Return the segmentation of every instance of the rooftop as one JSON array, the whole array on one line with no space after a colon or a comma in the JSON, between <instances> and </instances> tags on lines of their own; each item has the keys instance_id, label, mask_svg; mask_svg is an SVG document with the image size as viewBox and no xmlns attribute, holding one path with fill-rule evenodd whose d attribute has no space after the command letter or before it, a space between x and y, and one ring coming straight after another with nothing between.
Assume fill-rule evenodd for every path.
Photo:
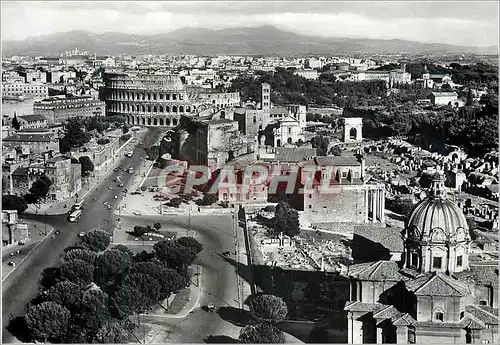
<instances>
[{"instance_id":1,"label":"rooftop","mask_svg":"<svg viewBox=\"0 0 500 345\"><path fill-rule=\"evenodd\" d=\"M45 121L46 120L44 116L42 115L38 115L32 114L34 115L27 115L19 116L18 118L23 120L27 122Z\"/></svg>"},{"instance_id":2,"label":"rooftop","mask_svg":"<svg viewBox=\"0 0 500 345\"><path fill-rule=\"evenodd\" d=\"M361 164L357 157L353 156L319 156L314 158L314 161L316 165L323 166L360 166Z\"/></svg>"},{"instance_id":3,"label":"rooftop","mask_svg":"<svg viewBox=\"0 0 500 345\"><path fill-rule=\"evenodd\" d=\"M444 274L433 272L433 273L422 275L405 283L406 289L415 293L415 295L426 296L464 296L470 293L468 287L463 283L457 279Z\"/></svg>"}]
</instances>

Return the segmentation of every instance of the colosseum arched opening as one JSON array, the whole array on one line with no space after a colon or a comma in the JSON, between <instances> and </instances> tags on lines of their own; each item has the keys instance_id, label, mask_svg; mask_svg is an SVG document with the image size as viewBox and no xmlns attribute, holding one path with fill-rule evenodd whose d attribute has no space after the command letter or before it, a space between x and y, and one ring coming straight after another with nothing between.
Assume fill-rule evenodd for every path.
<instances>
[{"instance_id":1,"label":"colosseum arched opening","mask_svg":"<svg viewBox=\"0 0 500 345\"><path fill-rule=\"evenodd\" d=\"M160 126L164 126L164 119L162 118L159 119Z\"/></svg>"},{"instance_id":2,"label":"colosseum arched opening","mask_svg":"<svg viewBox=\"0 0 500 345\"><path fill-rule=\"evenodd\" d=\"M169 126L171 125L171 121L170 118L167 118L166 121L166 125Z\"/></svg>"},{"instance_id":3,"label":"colosseum arched opening","mask_svg":"<svg viewBox=\"0 0 500 345\"><path fill-rule=\"evenodd\" d=\"M173 125L176 126L177 126L177 120L175 117L173 120Z\"/></svg>"},{"instance_id":4,"label":"colosseum arched opening","mask_svg":"<svg viewBox=\"0 0 500 345\"><path fill-rule=\"evenodd\" d=\"M177 113L177 106L172 106L172 111L173 113Z\"/></svg>"},{"instance_id":5,"label":"colosseum arched opening","mask_svg":"<svg viewBox=\"0 0 500 345\"><path fill-rule=\"evenodd\" d=\"M147 120L148 126L151 126L151 118L148 118Z\"/></svg>"},{"instance_id":6,"label":"colosseum arched opening","mask_svg":"<svg viewBox=\"0 0 500 345\"><path fill-rule=\"evenodd\" d=\"M183 106L179 106L179 112L182 113L184 112L184 107Z\"/></svg>"}]
</instances>

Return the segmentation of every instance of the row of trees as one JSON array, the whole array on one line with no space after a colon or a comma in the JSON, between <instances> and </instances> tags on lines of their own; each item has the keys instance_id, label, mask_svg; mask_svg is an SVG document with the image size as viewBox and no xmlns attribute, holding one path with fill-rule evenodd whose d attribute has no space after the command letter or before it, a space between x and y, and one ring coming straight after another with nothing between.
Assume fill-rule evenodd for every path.
<instances>
[{"instance_id":1,"label":"row of trees","mask_svg":"<svg viewBox=\"0 0 500 345\"><path fill-rule=\"evenodd\" d=\"M444 152L446 143L463 147L469 155L479 157L497 146L498 128L498 96L494 94L488 94L481 98L479 106L465 106L456 111L449 109L444 109L437 111L414 111L412 106L403 106L391 111L363 109L346 109L345 114L349 117L363 117L364 135L373 139L391 136L406 136L414 143L425 148L436 148L439 152Z\"/></svg>"},{"instance_id":2,"label":"row of trees","mask_svg":"<svg viewBox=\"0 0 500 345\"><path fill-rule=\"evenodd\" d=\"M269 83L271 87L271 101L276 104L299 104L306 105L310 104L325 105L329 105L343 103L350 97L376 98L386 95L386 87L383 81L342 82L323 74L318 80L310 80L294 74L293 71L282 68L277 68L275 72L266 73L262 72L257 74L257 79L253 76L247 76L239 77L232 81L232 85L229 91L239 91L242 99L260 100L261 86L262 83Z\"/></svg>"},{"instance_id":3,"label":"row of trees","mask_svg":"<svg viewBox=\"0 0 500 345\"><path fill-rule=\"evenodd\" d=\"M186 286L189 280L187 268L194 260L203 247L194 238L180 238L174 241L161 241L155 244L153 253L144 252L134 255L124 246L119 245L109 249L110 239L109 233L97 229L87 232L83 238L82 245L68 248L62 254L60 267L46 270L40 282L42 293L29 304L25 320L31 339L46 342L86 343L90 342L105 343L127 343L135 326L130 320L130 316L140 314L152 309L157 303Z\"/></svg>"},{"instance_id":4,"label":"row of trees","mask_svg":"<svg viewBox=\"0 0 500 345\"><path fill-rule=\"evenodd\" d=\"M95 131L101 134L112 126L121 127L124 135L130 130L126 124L126 118L121 116L94 116L86 118L77 117L68 119L65 124L64 129L64 135L60 140L60 149L61 153L65 153L82 146L89 142L92 137L91 132Z\"/></svg>"}]
</instances>

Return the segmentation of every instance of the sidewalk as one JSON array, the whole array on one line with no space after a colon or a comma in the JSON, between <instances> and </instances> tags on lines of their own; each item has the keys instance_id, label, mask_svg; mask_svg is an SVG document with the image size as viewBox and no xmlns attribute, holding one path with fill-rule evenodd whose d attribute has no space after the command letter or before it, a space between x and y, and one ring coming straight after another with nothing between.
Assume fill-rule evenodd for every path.
<instances>
[{"instance_id":1,"label":"sidewalk","mask_svg":"<svg viewBox=\"0 0 500 345\"><path fill-rule=\"evenodd\" d=\"M45 240L51 237L54 230L52 227L47 225L46 231L47 235L45 236L41 233L45 231L44 224L32 221L28 221L29 230L30 234L30 238L26 241L24 245L20 245L16 243L11 245L2 247L2 281L6 279L13 271L19 267L30 254L35 249ZM15 262L16 266L15 267L7 265L9 261ZM16 253L17 250L21 250L20 254ZM9 255L15 252L14 256Z\"/></svg>"},{"instance_id":2,"label":"sidewalk","mask_svg":"<svg viewBox=\"0 0 500 345\"><path fill-rule=\"evenodd\" d=\"M88 183L82 183L82 188L77 192L79 200L83 199L91 192L102 183L109 173L111 171L122 163L124 156L120 153L124 150L134 146L132 142L134 138L132 138L118 149L113 159L115 160L109 165L107 170L98 173L96 176L90 177ZM32 204L28 205L28 209L24 213L36 214L59 215L68 213L75 201L74 197L68 198L62 201L44 203L39 208Z\"/></svg>"}]
</instances>

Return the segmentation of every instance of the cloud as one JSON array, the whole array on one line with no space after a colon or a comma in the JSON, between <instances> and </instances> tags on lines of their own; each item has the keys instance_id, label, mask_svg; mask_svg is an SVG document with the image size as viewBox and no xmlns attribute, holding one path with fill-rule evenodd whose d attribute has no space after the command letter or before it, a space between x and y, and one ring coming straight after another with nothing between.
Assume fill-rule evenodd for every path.
<instances>
[{"instance_id":1,"label":"cloud","mask_svg":"<svg viewBox=\"0 0 500 345\"><path fill-rule=\"evenodd\" d=\"M498 2L431 2L244 2L85 2L68 1L64 2L4 2L2 8L2 32L4 40L19 39L56 32L75 30L87 30L101 33L110 31L134 34L152 34L169 32L186 26L219 29L243 26L272 25L282 29L308 35L335 37L402 39L430 42L480 46L497 45L498 39Z\"/></svg>"}]
</instances>

